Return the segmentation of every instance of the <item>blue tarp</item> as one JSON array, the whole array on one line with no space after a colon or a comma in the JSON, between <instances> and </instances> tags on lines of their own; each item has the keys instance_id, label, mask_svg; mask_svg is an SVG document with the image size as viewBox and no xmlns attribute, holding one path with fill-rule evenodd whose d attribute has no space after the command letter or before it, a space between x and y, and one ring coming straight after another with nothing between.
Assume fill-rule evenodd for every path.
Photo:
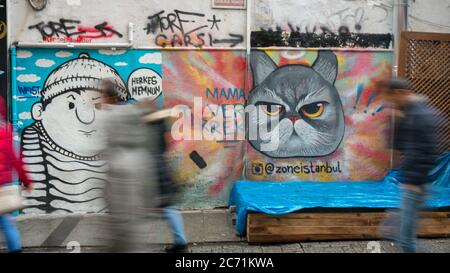
<instances>
[{"instance_id":1,"label":"blue tarp","mask_svg":"<svg viewBox=\"0 0 450 273\"><path fill-rule=\"evenodd\" d=\"M235 205L237 216L236 228L240 235L245 235L247 211L258 212L275 215L285 214L307 208L389 208L398 207L399 203L399 172L395 170L390 170L384 180L376 181L329 182L269 182L237 181L232 190L230 197L229 205ZM450 187L449 183L450 165L450 152L440 157L432 172L430 172L429 178L433 184L426 204L430 207L450 207Z\"/></svg>"}]
</instances>

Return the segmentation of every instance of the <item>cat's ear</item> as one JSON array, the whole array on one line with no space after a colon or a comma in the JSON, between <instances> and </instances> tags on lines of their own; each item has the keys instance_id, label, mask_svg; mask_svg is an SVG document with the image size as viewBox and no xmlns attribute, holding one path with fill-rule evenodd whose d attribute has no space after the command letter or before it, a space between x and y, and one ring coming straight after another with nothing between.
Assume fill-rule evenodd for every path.
<instances>
[{"instance_id":1,"label":"cat's ear","mask_svg":"<svg viewBox=\"0 0 450 273\"><path fill-rule=\"evenodd\" d=\"M334 84L334 83L336 79L338 68L338 64L336 55L331 51L329 50L319 50L318 55L314 63L313 62L312 68L317 72L326 80L332 84Z\"/></svg>"},{"instance_id":2,"label":"cat's ear","mask_svg":"<svg viewBox=\"0 0 450 273\"><path fill-rule=\"evenodd\" d=\"M260 84L266 77L276 69L277 69L277 66L273 61L265 52L257 50L251 52L250 59L250 63L253 74L253 80L254 86L256 86Z\"/></svg>"}]
</instances>

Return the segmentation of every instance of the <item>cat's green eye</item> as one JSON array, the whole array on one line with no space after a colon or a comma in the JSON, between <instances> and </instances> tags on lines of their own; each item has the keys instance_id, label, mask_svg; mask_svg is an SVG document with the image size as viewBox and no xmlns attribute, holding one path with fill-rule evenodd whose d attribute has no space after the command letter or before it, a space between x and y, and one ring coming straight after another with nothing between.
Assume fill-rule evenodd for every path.
<instances>
[{"instance_id":1,"label":"cat's green eye","mask_svg":"<svg viewBox=\"0 0 450 273\"><path fill-rule=\"evenodd\" d=\"M278 104L268 103L260 103L259 105L265 114L269 115L270 116L274 116L279 115L283 110L284 112L284 106Z\"/></svg>"},{"instance_id":2,"label":"cat's green eye","mask_svg":"<svg viewBox=\"0 0 450 273\"><path fill-rule=\"evenodd\" d=\"M320 102L318 103L314 103L306 105L305 105L300 109L302 114L308 118L315 118L319 117L323 114L325 106L324 108L324 104L326 103Z\"/></svg>"}]
</instances>

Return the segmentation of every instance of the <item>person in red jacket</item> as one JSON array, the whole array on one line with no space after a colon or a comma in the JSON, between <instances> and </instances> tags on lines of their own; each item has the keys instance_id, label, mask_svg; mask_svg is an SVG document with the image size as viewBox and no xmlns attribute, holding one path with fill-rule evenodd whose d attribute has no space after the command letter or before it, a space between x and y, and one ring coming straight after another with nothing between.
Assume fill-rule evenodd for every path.
<instances>
[{"instance_id":1,"label":"person in red jacket","mask_svg":"<svg viewBox=\"0 0 450 273\"><path fill-rule=\"evenodd\" d=\"M6 109L4 99L0 97L0 187L13 182L13 170L17 172L20 180L27 191L31 192L33 188L33 185L31 181L27 176L21 161L15 154L12 136L13 128L6 120ZM5 236L9 252L21 252L21 245L20 234L13 219L10 215L0 215L0 228L3 232Z\"/></svg>"}]
</instances>

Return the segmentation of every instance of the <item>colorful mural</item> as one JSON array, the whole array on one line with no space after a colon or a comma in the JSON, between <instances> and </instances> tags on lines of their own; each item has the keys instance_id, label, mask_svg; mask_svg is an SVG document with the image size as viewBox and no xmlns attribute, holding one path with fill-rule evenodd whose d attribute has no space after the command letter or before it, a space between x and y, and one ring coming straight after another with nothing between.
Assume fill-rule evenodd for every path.
<instances>
[{"instance_id":1,"label":"colorful mural","mask_svg":"<svg viewBox=\"0 0 450 273\"><path fill-rule=\"evenodd\" d=\"M188 106L187 115L179 116L188 121L188 130L183 133L183 138L177 139L171 138L172 167L176 180L185 183L185 190L180 207L198 208L226 206L231 186L242 174L245 137L244 120L245 88L246 60L244 51L164 51L163 60L163 66L164 106L171 107L182 105ZM180 126L181 130L186 129Z\"/></svg>"},{"instance_id":2,"label":"colorful mural","mask_svg":"<svg viewBox=\"0 0 450 273\"><path fill-rule=\"evenodd\" d=\"M231 187L236 180L242 178L259 181L345 181L378 179L384 176L389 164L389 153L385 148L390 138L389 113L378 99L374 84L376 80L390 75L392 53L387 51L337 50L253 51L247 68L245 51L216 50L212 51L165 51L161 52L140 50L119 51L91 50L21 49L14 52L13 65L12 120L19 134L14 138L23 150L24 160L36 186L36 191L31 195L26 213L76 212L99 212L104 210L102 195L106 165L97 155L100 148L97 140L101 138L101 130L96 129L96 116L102 112L97 107L98 90L93 82L100 78L112 78L123 92L123 100L147 98L154 98L162 107L175 107L178 111L178 118L174 118L171 132L167 135L170 141L169 162L173 178L184 186L178 207L194 209L226 206ZM260 147L277 125L279 130L279 145L275 150L266 151ZM265 115L265 120L245 120L248 107L254 107ZM270 129L255 139L248 138L248 130L254 124L261 133L264 126Z\"/></svg>"},{"instance_id":3,"label":"colorful mural","mask_svg":"<svg viewBox=\"0 0 450 273\"><path fill-rule=\"evenodd\" d=\"M384 106L377 98L374 84L377 79L390 76L392 52L381 51L327 50L297 50L293 51L253 51L251 57L252 75L254 86L249 95L248 103L264 113L250 123L256 123L260 127L269 127L264 136L259 128L258 138L249 141L246 150L246 177L251 180L274 181L343 181L379 179L384 176L389 165L390 154L386 149L390 136L390 125L389 112L383 110ZM270 151L263 151L260 145L278 130L278 146Z\"/></svg>"},{"instance_id":4,"label":"colorful mural","mask_svg":"<svg viewBox=\"0 0 450 273\"><path fill-rule=\"evenodd\" d=\"M29 206L23 212L28 213L79 212L100 212L104 210L103 193L104 177L107 166L98 155L102 148L103 135L99 125L99 116L101 112L99 91L103 79L110 79L122 93L121 97L124 101L132 99L152 98L161 106L162 100L161 53L156 51L89 50L27 49L13 51L12 121L17 131L16 141L20 142L23 158L26 168L35 184L35 191L28 198Z\"/></svg>"}]
</instances>

